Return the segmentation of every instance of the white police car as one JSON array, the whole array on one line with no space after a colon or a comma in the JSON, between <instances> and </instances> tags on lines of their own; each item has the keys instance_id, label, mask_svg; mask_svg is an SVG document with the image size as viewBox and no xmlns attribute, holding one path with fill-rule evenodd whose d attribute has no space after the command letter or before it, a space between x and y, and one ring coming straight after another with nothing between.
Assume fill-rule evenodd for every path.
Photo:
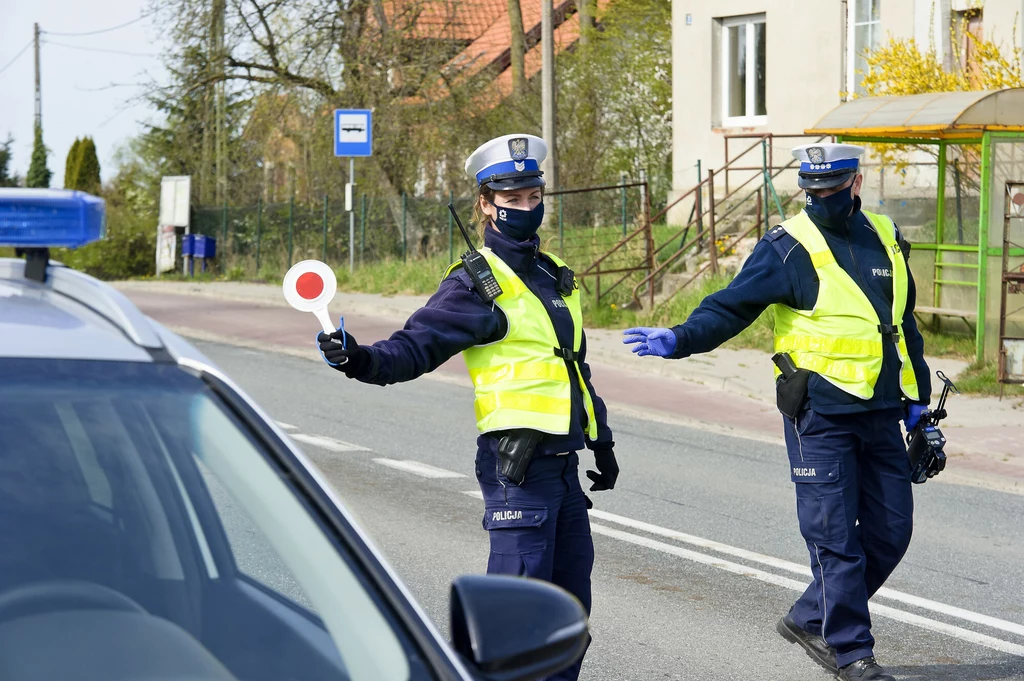
<instances>
[{"instance_id":1,"label":"white police car","mask_svg":"<svg viewBox=\"0 0 1024 681\"><path fill-rule=\"evenodd\" d=\"M195 348L139 312L125 297L102 282L48 260L48 247L76 247L103 237L103 201L85 194L52 190L0 190L0 246L16 246L25 259L0 259L0 680L17 681L65 679L239 681L330 680L373 681L468 680L516 681L541 678L572 664L582 653L588 637L586 618L577 600L550 584L507 577L465 576L454 581L451 593L452 646L446 644L307 459L261 410Z\"/></svg>"}]
</instances>

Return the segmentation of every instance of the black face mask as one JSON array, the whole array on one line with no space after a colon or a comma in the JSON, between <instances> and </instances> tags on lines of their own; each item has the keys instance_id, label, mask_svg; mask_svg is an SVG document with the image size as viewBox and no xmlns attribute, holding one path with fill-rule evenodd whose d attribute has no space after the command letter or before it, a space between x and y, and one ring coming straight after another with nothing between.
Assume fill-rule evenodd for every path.
<instances>
[{"instance_id":1,"label":"black face mask","mask_svg":"<svg viewBox=\"0 0 1024 681\"><path fill-rule=\"evenodd\" d=\"M499 207L492 203L496 211L496 217L493 221L498 230L507 237L517 241L526 241L536 234L543 220L544 214L544 204L542 200L533 210L523 210L506 207Z\"/></svg>"},{"instance_id":2,"label":"black face mask","mask_svg":"<svg viewBox=\"0 0 1024 681\"><path fill-rule=\"evenodd\" d=\"M806 204L805 209L808 214L821 224L835 227L842 226L852 213L855 203L852 184L851 186L826 197L818 197L808 192L806 196Z\"/></svg>"}]
</instances>

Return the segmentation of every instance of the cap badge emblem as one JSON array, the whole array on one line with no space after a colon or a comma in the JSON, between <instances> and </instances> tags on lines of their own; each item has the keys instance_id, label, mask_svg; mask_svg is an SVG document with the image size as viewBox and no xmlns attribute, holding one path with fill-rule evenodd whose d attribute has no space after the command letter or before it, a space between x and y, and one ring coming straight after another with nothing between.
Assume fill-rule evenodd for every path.
<instances>
[{"instance_id":1,"label":"cap badge emblem","mask_svg":"<svg viewBox=\"0 0 1024 681\"><path fill-rule=\"evenodd\" d=\"M509 140L508 144L510 156L513 161L524 161L528 155L528 140L525 138L516 138Z\"/></svg>"},{"instance_id":2,"label":"cap badge emblem","mask_svg":"<svg viewBox=\"0 0 1024 681\"><path fill-rule=\"evenodd\" d=\"M824 162L824 149L818 146L808 147L807 152L809 162L813 164L820 164Z\"/></svg>"}]
</instances>

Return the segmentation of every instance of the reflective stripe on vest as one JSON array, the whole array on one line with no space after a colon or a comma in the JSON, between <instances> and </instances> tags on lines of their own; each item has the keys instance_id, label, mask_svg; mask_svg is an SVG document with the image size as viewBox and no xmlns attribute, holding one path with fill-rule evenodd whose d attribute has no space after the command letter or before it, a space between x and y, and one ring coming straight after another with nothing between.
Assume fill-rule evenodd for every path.
<instances>
[{"instance_id":1,"label":"reflective stripe on vest","mask_svg":"<svg viewBox=\"0 0 1024 681\"><path fill-rule=\"evenodd\" d=\"M797 367L814 371L844 391L866 400L871 398L881 371L885 338L880 330L880 321L867 295L836 261L824 237L805 212L801 212L781 225L808 251L819 281L819 290L813 311L796 310L780 304L774 305L775 323L775 352L789 352ZM888 217L862 211L876 232L891 262L893 277L892 319L899 335L897 346L901 363L900 382L903 393L911 400L918 400L918 387L902 330L908 290L908 276L906 264L895 235L895 226Z\"/></svg>"},{"instance_id":2,"label":"reflective stripe on vest","mask_svg":"<svg viewBox=\"0 0 1024 681\"><path fill-rule=\"evenodd\" d=\"M494 302L503 310L508 322L508 332L499 341L466 349L463 354L475 392L474 404L478 430L483 433L516 428L528 428L552 434L569 434L572 415L572 380L577 381L582 392L588 423L588 438L597 438L597 427L592 398L583 378L577 361L571 361L574 375L570 378L566 360L554 352L560 345L545 304L535 296L516 273L488 248L480 249L503 292ZM573 322L573 352L578 353L582 342L582 316L579 291L575 287L571 295L563 298ZM566 265L557 257L543 253L560 268ZM460 264L460 260L447 269L446 277Z\"/></svg>"}]
</instances>

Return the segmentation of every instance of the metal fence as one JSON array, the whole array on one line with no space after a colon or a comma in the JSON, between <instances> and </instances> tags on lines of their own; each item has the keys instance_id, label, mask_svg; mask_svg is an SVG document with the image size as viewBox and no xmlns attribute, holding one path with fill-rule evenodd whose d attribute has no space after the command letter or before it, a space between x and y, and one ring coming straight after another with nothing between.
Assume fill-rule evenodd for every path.
<instances>
[{"instance_id":1,"label":"metal fence","mask_svg":"<svg viewBox=\"0 0 1024 681\"><path fill-rule=\"evenodd\" d=\"M292 264L304 259L319 259L335 267L346 267L351 260L356 266L387 260L400 260L445 256L452 261L465 250L465 243L446 206L451 201L468 229L476 197L417 197L409 196L381 197L364 194L355 197L352 218L342 202L325 197L315 205L295 201L241 206L198 207L193 213L191 232L216 238L218 247L214 271L236 277L279 278ZM542 247L557 254L580 270L614 245L626 233L642 223L646 184L624 181L619 185L599 188L571 189L548 193L545 198L546 216L541 232ZM470 235L479 246L479 235Z\"/></svg>"}]
</instances>

